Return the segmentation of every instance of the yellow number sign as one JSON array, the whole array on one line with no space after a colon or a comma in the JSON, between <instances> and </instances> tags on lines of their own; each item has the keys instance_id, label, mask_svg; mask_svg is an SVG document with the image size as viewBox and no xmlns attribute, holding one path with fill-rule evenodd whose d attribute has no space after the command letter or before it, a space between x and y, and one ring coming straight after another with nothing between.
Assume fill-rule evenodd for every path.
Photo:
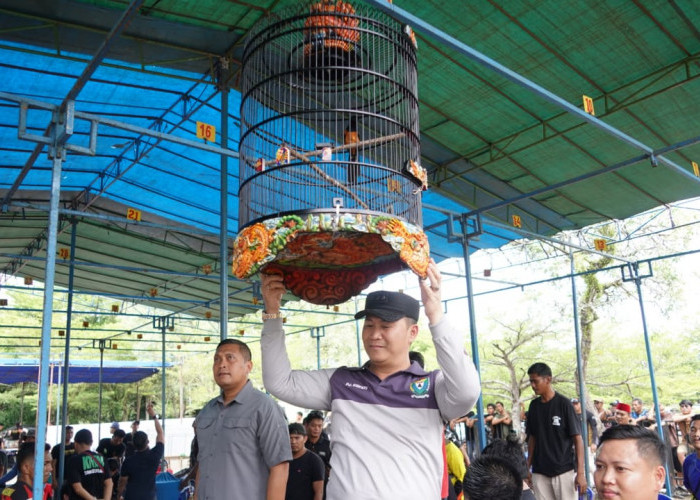
<instances>
[{"instance_id":1,"label":"yellow number sign","mask_svg":"<svg viewBox=\"0 0 700 500\"><path fill-rule=\"evenodd\" d=\"M215 142L216 138L216 127L213 126L204 122L196 121L196 137L211 142Z\"/></svg>"},{"instance_id":2,"label":"yellow number sign","mask_svg":"<svg viewBox=\"0 0 700 500\"><path fill-rule=\"evenodd\" d=\"M141 221L142 212L139 210L132 208L128 208L126 218L129 220L137 221Z\"/></svg>"}]
</instances>

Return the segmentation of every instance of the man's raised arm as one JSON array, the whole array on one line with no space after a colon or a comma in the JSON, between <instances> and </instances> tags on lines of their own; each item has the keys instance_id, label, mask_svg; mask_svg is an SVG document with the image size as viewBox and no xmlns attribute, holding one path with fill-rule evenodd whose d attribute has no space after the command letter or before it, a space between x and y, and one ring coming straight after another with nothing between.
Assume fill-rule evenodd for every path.
<instances>
[{"instance_id":1,"label":"man's raised arm","mask_svg":"<svg viewBox=\"0 0 700 500\"><path fill-rule=\"evenodd\" d=\"M282 280L282 276L261 274L261 290L265 306L264 318L261 340L263 382L266 389L276 397L284 401L297 406L322 410L330 410L331 399L329 378L335 370L331 369L310 371L292 370L286 349L283 323L280 315L281 297L286 291Z\"/></svg>"}]
</instances>

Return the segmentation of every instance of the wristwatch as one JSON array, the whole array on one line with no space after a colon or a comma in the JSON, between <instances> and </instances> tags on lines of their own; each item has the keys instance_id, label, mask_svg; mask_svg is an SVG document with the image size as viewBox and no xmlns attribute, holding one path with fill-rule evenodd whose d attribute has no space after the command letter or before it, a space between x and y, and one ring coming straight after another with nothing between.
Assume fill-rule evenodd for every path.
<instances>
[{"instance_id":1,"label":"wristwatch","mask_svg":"<svg viewBox=\"0 0 700 500\"><path fill-rule=\"evenodd\" d=\"M268 313L264 311L262 311L262 320L264 321L274 319L278 319L282 317L280 312L276 313Z\"/></svg>"}]
</instances>

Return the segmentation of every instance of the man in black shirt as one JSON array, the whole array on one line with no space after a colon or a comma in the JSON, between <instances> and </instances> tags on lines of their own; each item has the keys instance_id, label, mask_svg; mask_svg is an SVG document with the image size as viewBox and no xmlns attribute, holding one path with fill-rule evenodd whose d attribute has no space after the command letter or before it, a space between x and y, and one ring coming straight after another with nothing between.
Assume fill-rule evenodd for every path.
<instances>
[{"instance_id":1,"label":"man in black shirt","mask_svg":"<svg viewBox=\"0 0 700 500\"><path fill-rule=\"evenodd\" d=\"M322 500L324 488L324 464L320 457L314 453L306 449L305 444L307 437L303 424L293 423L288 426L290 438L290 443L293 459L290 463L285 500Z\"/></svg>"},{"instance_id":2,"label":"man in black shirt","mask_svg":"<svg viewBox=\"0 0 700 500\"><path fill-rule=\"evenodd\" d=\"M139 430L140 420L134 420L131 425L131 433L126 433L123 442L126 448L125 457L132 456L135 450L133 444L133 438L138 431Z\"/></svg>"},{"instance_id":3,"label":"man in black shirt","mask_svg":"<svg viewBox=\"0 0 700 500\"><path fill-rule=\"evenodd\" d=\"M74 441L75 453L70 459L66 467L66 486L64 490L70 500L83 500L87 498L110 500L112 496L113 482L105 468L105 459L98 454L93 453L90 449L92 445L92 433L86 429L82 429L76 433Z\"/></svg>"},{"instance_id":4,"label":"man in black shirt","mask_svg":"<svg viewBox=\"0 0 700 500\"><path fill-rule=\"evenodd\" d=\"M324 494L325 499L325 487L329 479L331 468L330 464L331 454L330 441L327 436L323 431L324 417L320 411L311 411L304 420L304 426L306 431L307 439L305 443L305 448L315 453L323 460L325 468Z\"/></svg>"},{"instance_id":5,"label":"man in black shirt","mask_svg":"<svg viewBox=\"0 0 700 500\"><path fill-rule=\"evenodd\" d=\"M121 469L121 476L119 480L118 499L123 496L124 500L153 500L156 495L155 475L164 453L164 432L151 403L147 407L147 412L153 420L156 432L156 443L153 448L148 449L148 437L144 431L137 431L133 438L134 454L126 458Z\"/></svg>"},{"instance_id":6,"label":"man in black shirt","mask_svg":"<svg viewBox=\"0 0 700 500\"><path fill-rule=\"evenodd\" d=\"M59 473L62 480L66 479L65 472L66 464L70 456L72 456L75 452L74 443L72 442L73 434L73 427L69 425L65 427L64 461L63 466L63 471L59 472L59 462L61 447L60 443L54 446L51 450L51 455L54 477L59 477Z\"/></svg>"},{"instance_id":7,"label":"man in black shirt","mask_svg":"<svg viewBox=\"0 0 700 500\"><path fill-rule=\"evenodd\" d=\"M528 452L528 469L532 468L532 483L538 500L577 500L580 495L585 495L587 486L584 468L584 451L579 422L569 399L554 391L552 387L552 373L550 367L543 363L535 363L528 370L530 384L537 397L530 403L527 420ZM574 461L571 450L575 446L577 470L574 474Z\"/></svg>"},{"instance_id":8,"label":"man in black shirt","mask_svg":"<svg viewBox=\"0 0 700 500\"><path fill-rule=\"evenodd\" d=\"M107 459L112 458L117 458L121 462L125 454L126 448L123 442L126 433L121 429L116 429L111 438L104 438L100 440L97 448L97 452Z\"/></svg>"}]
</instances>

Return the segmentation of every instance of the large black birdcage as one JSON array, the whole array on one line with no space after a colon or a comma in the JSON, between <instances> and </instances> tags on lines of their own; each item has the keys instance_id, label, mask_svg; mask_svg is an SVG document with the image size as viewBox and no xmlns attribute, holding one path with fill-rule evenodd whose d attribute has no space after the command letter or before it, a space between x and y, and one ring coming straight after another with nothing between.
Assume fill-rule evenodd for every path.
<instances>
[{"instance_id":1,"label":"large black birdcage","mask_svg":"<svg viewBox=\"0 0 700 500\"><path fill-rule=\"evenodd\" d=\"M415 169L420 157L415 38L410 30L376 9L339 0L307 3L268 15L252 29L245 46L241 78L242 95L241 114L239 217L241 228L270 217L334 211L390 215L421 227L421 180Z\"/></svg>"}]
</instances>

